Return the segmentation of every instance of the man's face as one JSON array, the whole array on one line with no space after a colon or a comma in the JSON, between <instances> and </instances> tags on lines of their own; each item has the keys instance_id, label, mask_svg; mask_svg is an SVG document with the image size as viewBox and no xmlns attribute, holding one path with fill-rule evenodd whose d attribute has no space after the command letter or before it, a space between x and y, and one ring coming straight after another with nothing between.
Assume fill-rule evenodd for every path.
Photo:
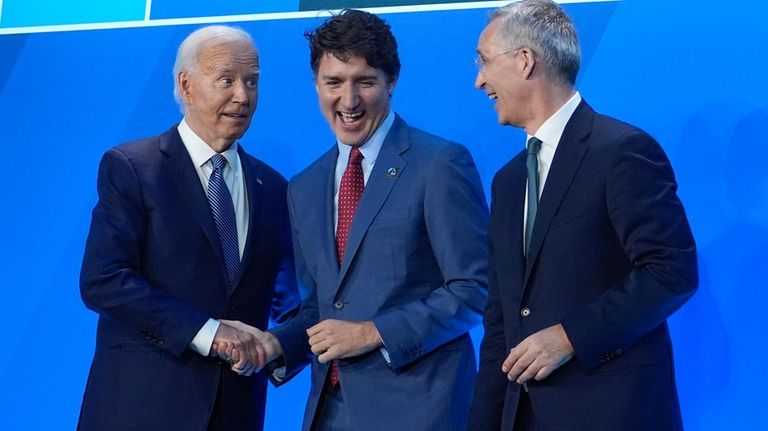
<instances>
[{"instance_id":1,"label":"man's face","mask_svg":"<svg viewBox=\"0 0 768 431\"><path fill-rule=\"evenodd\" d=\"M350 56L345 63L327 52L320 60L315 83L319 98L320 108L334 133L342 143L353 146L362 145L371 137L389 113L390 105L390 96L395 86L395 82L390 82L388 77L382 70L371 67L364 58L357 56Z\"/></svg>"},{"instance_id":2,"label":"man's face","mask_svg":"<svg viewBox=\"0 0 768 431\"><path fill-rule=\"evenodd\" d=\"M524 61L519 54L519 50L509 50L502 43L498 35L500 20L496 19L489 24L481 34L477 48L479 69L475 83L475 87L486 92L490 100L494 101L494 108L497 112L499 123L523 127L524 121L522 116L525 112L524 99L525 90L524 83L525 66Z\"/></svg>"},{"instance_id":3,"label":"man's face","mask_svg":"<svg viewBox=\"0 0 768 431\"><path fill-rule=\"evenodd\" d=\"M212 148L218 152L224 151L245 133L249 126L257 104L259 68L257 55L251 46L244 42L211 45L203 48L198 57L198 69L191 74L183 70L179 76L181 92L185 107L185 117L191 129L197 134Z\"/></svg>"}]
</instances>

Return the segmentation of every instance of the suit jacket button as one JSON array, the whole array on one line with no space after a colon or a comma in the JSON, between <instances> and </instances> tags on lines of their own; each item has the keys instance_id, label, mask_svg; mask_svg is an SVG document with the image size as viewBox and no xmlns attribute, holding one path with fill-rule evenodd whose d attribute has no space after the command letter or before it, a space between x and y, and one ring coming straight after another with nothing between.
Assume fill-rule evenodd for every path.
<instances>
[{"instance_id":1,"label":"suit jacket button","mask_svg":"<svg viewBox=\"0 0 768 431\"><path fill-rule=\"evenodd\" d=\"M529 317L531 313L531 311L529 308L525 307L521 309L520 314L523 317Z\"/></svg>"},{"instance_id":2,"label":"suit jacket button","mask_svg":"<svg viewBox=\"0 0 768 431\"><path fill-rule=\"evenodd\" d=\"M338 310L339 310L343 309L345 304L344 303L343 301L336 301L333 305L334 308Z\"/></svg>"}]
</instances>

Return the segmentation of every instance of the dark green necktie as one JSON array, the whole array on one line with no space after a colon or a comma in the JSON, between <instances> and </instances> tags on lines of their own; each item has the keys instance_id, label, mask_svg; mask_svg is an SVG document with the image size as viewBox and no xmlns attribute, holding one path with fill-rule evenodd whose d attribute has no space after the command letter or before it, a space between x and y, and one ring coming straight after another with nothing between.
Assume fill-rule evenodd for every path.
<instances>
[{"instance_id":1,"label":"dark green necktie","mask_svg":"<svg viewBox=\"0 0 768 431\"><path fill-rule=\"evenodd\" d=\"M527 189L528 193L527 208L527 218L525 228L525 251L527 257L533 227L537 212L539 193L539 186L538 163L537 157L542 141L535 137L531 137L528 141L527 146L527 158L526 162L527 170Z\"/></svg>"}]
</instances>

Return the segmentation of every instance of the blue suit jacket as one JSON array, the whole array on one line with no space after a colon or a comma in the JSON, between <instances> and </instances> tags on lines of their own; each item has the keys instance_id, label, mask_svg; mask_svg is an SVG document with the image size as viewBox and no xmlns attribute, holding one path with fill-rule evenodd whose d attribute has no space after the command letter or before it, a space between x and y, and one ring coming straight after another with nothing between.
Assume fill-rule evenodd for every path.
<instances>
[{"instance_id":1,"label":"blue suit jacket","mask_svg":"<svg viewBox=\"0 0 768 431\"><path fill-rule=\"evenodd\" d=\"M538 430L675 430L681 425L666 318L689 298L698 284L695 246L668 159L658 144L641 130L594 112L585 102L580 103L561 136L541 197L527 262L523 255L522 234L526 172L524 150L499 171L493 182L490 228L489 302L484 315L485 336L481 346L480 367L470 421L472 430L512 430L521 386L506 379L500 368L510 349L535 332L561 322L575 350L575 357L541 382L529 381L528 390Z\"/></svg>"},{"instance_id":2,"label":"blue suit jacket","mask_svg":"<svg viewBox=\"0 0 768 431\"><path fill-rule=\"evenodd\" d=\"M408 126L398 117L387 135L371 173L352 224L344 260L339 267L334 250L334 172L338 151L335 146L292 180L289 186L289 204L298 274L310 292L297 316L275 332L283 347L289 376L312 359L305 330L325 318L353 321L374 320L391 359L389 365L379 350L340 361L340 379L345 402L350 410L354 429L391 431L396 429L441 430L461 429L465 426L475 371L474 350L467 331L478 323L486 300L486 237L487 206L474 162L465 148ZM312 360L312 387L305 414L304 429L310 428L329 366Z\"/></svg>"},{"instance_id":3,"label":"blue suit jacket","mask_svg":"<svg viewBox=\"0 0 768 431\"><path fill-rule=\"evenodd\" d=\"M240 149L239 153L245 178L249 210L249 230L242 263L242 277L231 295L227 294L225 270L217 231L204 189L175 126L162 135L118 146L106 152L99 167L98 184L99 201L94 209L81 272L81 294L87 306L99 313L96 349L84 397L79 426L81 430L206 430L218 388L224 400L222 413L228 429L255 430L262 429L266 384L264 376L242 377L230 371L226 365L190 350L191 340L209 317L233 319L264 329L271 317L281 321L299 302L293 270L285 192L287 183L278 173Z\"/></svg>"}]
</instances>

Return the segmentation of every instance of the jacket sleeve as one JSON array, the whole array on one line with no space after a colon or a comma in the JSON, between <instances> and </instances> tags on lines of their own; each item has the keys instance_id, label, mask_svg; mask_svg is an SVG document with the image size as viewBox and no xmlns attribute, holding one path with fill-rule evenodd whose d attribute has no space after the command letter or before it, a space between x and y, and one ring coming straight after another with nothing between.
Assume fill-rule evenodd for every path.
<instances>
[{"instance_id":1,"label":"jacket sleeve","mask_svg":"<svg viewBox=\"0 0 768 431\"><path fill-rule=\"evenodd\" d=\"M608 214L618 239L632 267L628 275L607 290L597 301L577 309L565 317L561 322L576 352L576 356L584 368L590 369L618 354L652 329L662 323L693 294L698 284L696 252L694 241L683 207L676 193L677 186L670 163L658 143L648 135L638 130L632 130L617 140L606 180L606 197Z\"/></svg>"},{"instance_id":2,"label":"jacket sleeve","mask_svg":"<svg viewBox=\"0 0 768 431\"><path fill-rule=\"evenodd\" d=\"M157 346L179 356L187 349L192 339L207 320L209 316L189 304L175 298L152 286L142 274L142 251L146 234L146 217L139 178L130 161L119 149L111 149L103 156L99 169L97 187L99 200L93 211L89 235L86 243L80 278L80 289L82 298L87 307L99 313L102 317L123 325Z\"/></svg>"},{"instance_id":3,"label":"jacket sleeve","mask_svg":"<svg viewBox=\"0 0 768 431\"><path fill-rule=\"evenodd\" d=\"M471 329L479 323L487 298L487 250L486 241L488 210L478 173L470 154L463 146L451 144L442 149L424 169L429 169L423 204L427 237L444 279L442 284L427 296L386 310L373 319L388 352L391 366L396 369L412 362Z\"/></svg>"}]
</instances>

